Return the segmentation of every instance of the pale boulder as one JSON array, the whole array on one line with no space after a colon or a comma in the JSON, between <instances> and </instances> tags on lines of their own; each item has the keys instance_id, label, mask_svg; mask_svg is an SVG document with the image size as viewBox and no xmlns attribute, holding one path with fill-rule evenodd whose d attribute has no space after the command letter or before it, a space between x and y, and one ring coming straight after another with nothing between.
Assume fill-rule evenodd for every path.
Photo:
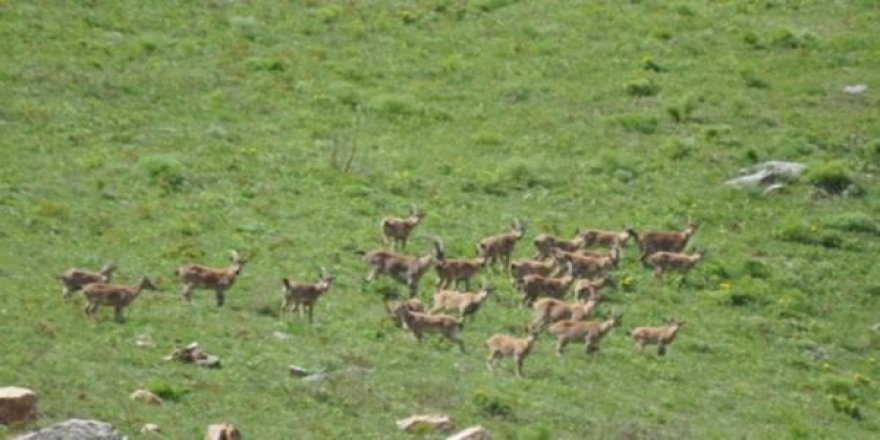
<instances>
[{"instance_id":1,"label":"pale boulder","mask_svg":"<svg viewBox=\"0 0 880 440\"><path fill-rule=\"evenodd\" d=\"M38 398L35 392L29 389L20 387L0 387L0 424L14 424L25 423L34 420L37 414L37 402Z\"/></svg>"},{"instance_id":2,"label":"pale boulder","mask_svg":"<svg viewBox=\"0 0 880 440\"><path fill-rule=\"evenodd\" d=\"M397 426L402 430L408 432L448 432L455 428L449 416L442 414L427 414L425 415L416 415L397 421Z\"/></svg>"},{"instance_id":3,"label":"pale boulder","mask_svg":"<svg viewBox=\"0 0 880 440\"><path fill-rule=\"evenodd\" d=\"M445 440L491 440L491 435L486 429L481 426L474 426L454 434Z\"/></svg>"},{"instance_id":4,"label":"pale boulder","mask_svg":"<svg viewBox=\"0 0 880 440\"><path fill-rule=\"evenodd\" d=\"M156 405L160 405L164 403L162 399L157 395L148 390L140 389L135 391L130 395L130 399L134 401Z\"/></svg>"}]
</instances>

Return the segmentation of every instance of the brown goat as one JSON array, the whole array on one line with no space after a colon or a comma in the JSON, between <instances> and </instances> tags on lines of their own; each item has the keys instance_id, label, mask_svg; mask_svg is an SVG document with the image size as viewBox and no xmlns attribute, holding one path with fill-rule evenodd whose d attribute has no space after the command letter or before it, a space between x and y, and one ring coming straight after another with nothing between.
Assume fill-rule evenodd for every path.
<instances>
[{"instance_id":1,"label":"brown goat","mask_svg":"<svg viewBox=\"0 0 880 440\"><path fill-rule=\"evenodd\" d=\"M471 278L485 266L486 258L482 257L478 257L474 259L445 259L445 248L439 239L434 239L439 248L435 253L435 269L437 276L435 287L441 289L446 289L451 286L458 287L462 282L464 285L464 289L469 290L469 285Z\"/></svg>"},{"instance_id":2,"label":"brown goat","mask_svg":"<svg viewBox=\"0 0 880 440\"><path fill-rule=\"evenodd\" d=\"M666 325L658 327L638 327L628 333L642 352L646 345L658 345L658 355L663 356L666 352L666 347L674 341L679 330L685 323L685 321L669 321Z\"/></svg>"},{"instance_id":3,"label":"brown goat","mask_svg":"<svg viewBox=\"0 0 880 440\"><path fill-rule=\"evenodd\" d=\"M587 317L595 308L603 297L597 293L592 296L584 303L568 304L560 300L553 298L544 298L539 300L534 303L533 308L535 312L535 317L530 327L535 331L540 331L544 326L564 320L580 321Z\"/></svg>"},{"instance_id":4,"label":"brown goat","mask_svg":"<svg viewBox=\"0 0 880 440\"><path fill-rule=\"evenodd\" d=\"M570 240L563 239L553 235L543 233L536 236L533 243L537 251L533 259L539 259L543 260L552 256L555 250L560 250L568 252L574 252L584 247L585 243L584 238L578 229L574 238Z\"/></svg>"},{"instance_id":5,"label":"brown goat","mask_svg":"<svg viewBox=\"0 0 880 440\"><path fill-rule=\"evenodd\" d=\"M466 352L464 341L457 334L458 330L462 327L462 322L450 316L441 314L434 315L411 311L406 307L400 307L394 311L400 316L405 328L411 332L415 339L420 343L425 333L439 333L447 339L457 344L462 352Z\"/></svg>"},{"instance_id":6,"label":"brown goat","mask_svg":"<svg viewBox=\"0 0 880 440\"><path fill-rule=\"evenodd\" d=\"M181 266L176 270L176 274L179 278L183 285L181 296L182 301L186 303L191 303L192 299L192 293L194 289L207 289L215 291L217 306L222 307L225 302L225 293L234 283L237 278L241 273L247 261L241 258L236 251L231 251L231 263L229 267L225 268L213 268L195 264L189 264Z\"/></svg>"},{"instance_id":7,"label":"brown goat","mask_svg":"<svg viewBox=\"0 0 880 440\"><path fill-rule=\"evenodd\" d=\"M633 237L640 248L641 252L639 260L644 263L647 257L656 252L664 251L669 252L682 252L699 227L699 223L689 222L682 231L651 231L638 233L631 228L627 229L628 234Z\"/></svg>"},{"instance_id":8,"label":"brown goat","mask_svg":"<svg viewBox=\"0 0 880 440\"><path fill-rule=\"evenodd\" d=\"M83 294L87 301L84 310L85 314L89 315L95 312L100 305L114 306L115 319L122 320L122 315L123 309L131 304L143 290L156 290L156 288L147 277L143 277L138 284L129 286L115 285L103 283L91 283L86 285L82 288Z\"/></svg>"},{"instance_id":9,"label":"brown goat","mask_svg":"<svg viewBox=\"0 0 880 440\"><path fill-rule=\"evenodd\" d=\"M542 261L540 260L518 259L511 262L509 266L509 272L511 277L515 283L522 279L525 275L539 275L549 277L555 274L558 269L558 266L555 260Z\"/></svg>"},{"instance_id":10,"label":"brown goat","mask_svg":"<svg viewBox=\"0 0 880 440\"><path fill-rule=\"evenodd\" d=\"M554 255L557 260L560 264L571 264L574 276L582 278L593 278L605 276L611 270L617 268L620 257L620 246L614 246L608 255L599 255L599 256L581 253L572 253L557 250Z\"/></svg>"},{"instance_id":11,"label":"brown goat","mask_svg":"<svg viewBox=\"0 0 880 440\"><path fill-rule=\"evenodd\" d=\"M502 270L507 270L510 262L511 255L518 241L523 237L525 230L525 225L517 219L513 219L513 228L511 231L494 235L480 240L477 245L477 257L485 259L487 265L493 266L497 262L502 263Z\"/></svg>"},{"instance_id":12,"label":"brown goat","mask_svg":"<svg viewBox=\"0 0 880 440\"><path fill-rule=\"evenodd\" d=\"M549 331L556 336L556 355L562 356L565 346L570 342L584 342L585 346L585 352L588 354L598 350L598 345L601 340L612 328L620 325L622 321L622 314L612 313L609 319L602 321L582 321L566 320L560 321L550 326Z\"/></svg>"},{"instance_id":13,"label":"brown goat","mask_svg":"<svg viewBox=\"0 0 880 440\"><path fill-rule=\"evenodd\" d=\"M436 260L442 256L439 246L435 241L432 251L422 257L403 255L383 250L372 251L365 254L364 259L370 271L366 279L367 282L371 282L379 275L386 274L396 281L406 285L409 290L409 296L414 297L417 292L419 283L422 277Z\"/></svg>"},{"instance_id":14,"label":"brown goat","mask_svg":"<svg viewBox=\"0 0 880 440\"><path fill-rule=\"evenodd\" d=\"M390 244L393 249L397 245L401 250L405 249L408 237L413 229L420 224L425 215L425 212L413 205L408 216L404 218L393 217L389 216L383 218L380 223L382 228L383 234L386 244Z\"/></svg>"},{"instance_id":15,"label":"brown goat","mask_svg":"<svg viewBox=\"0 0 880 440\"><path fill-rule=\"evenodd\" d=\"M508 357L512 357L515 363L517 377L522 377L522 373L523 361L529 354L539 334L539 331L529 331L525 338L516 338L512 336L504 334L496 334L487 339L485 344L489 351L489 354L486 361L487 368L494 373L498 362L501 358Z\"/></svg>"},{"instance_id":16,"label":"brown goat","mask_svg":"<svg viewBox=\"0 0 880 440\"><path fill-rule=\"evenodd\" d=\"M474 293L468 292L458 292L446 290L438 290L433 297L433 307L429 310L428 314L434 314L441 311L456 310L459 312L459 319L463 319L476 313L489 297L491 289L488 285L484 283L480 290Z\"/></svg>"},{"instance_id":17,"label":"brown goat","mask_svg":"<svg viewBox=\"0 0 880 440\"><path fill-rule=\"evenodd\" d=\"M646 258L645 264L654 268L654 277L662 282L665 272L673 270L681 273L682 275L680 283L684 283L687 273L704 257L704 252L699 250L690 255L680 253L666 252L664 251L656 252Z\"/></svg>"},{"instance_id":18,"label":"brown goat","mask_svg":"<svg viewBox=\"0 0 880 440\"><path fill-rule=\"evenodd\" d=\"M281 315L287 311L295 312L299 309L300 315L307 310L309 322L313 322L313 312L314 306L317 301L329 288L332 284L335 278L322 267L320 270L319 282L311 284L292 282L285 278L282 280L283 284L283 300L281 308Z\"/></svg>"},{"instance_id":19,"label":"brown goat","mask_svg":"<svg viewBox=\"0 0 880 440\"><path fill-rule=\"evenodd\" d=\"M390 319L394 322L396 326L403 327L404 325L402 318L402 312L398 309L405 308L412 312L425 313L425 307L418 298L411 298L404 301L397 301L385 302L385 308Z\"/></svg>"},{"instance_id":20,"label":"brown goat","mask_svg":"<svg viewBox=\"0 0 880 440\"><path fill-rule=\"evenodd\" d=\"M578 236L583 240L583 247L588 247L597 246L609 248L616 246L624 246L630 238L627 230L619 231L595 230L584 230L579 232Z\"/></svg>"},{"instance_id":21,"label":"brown goat","mask_svg":"<svg viewBox=\"0 0 880 440\"><path fill-rule=\"evenodd\" d=\"M542 296L547 296L559 299L564 297L575 280L575 276L572 272L572 267L571 263L566 263L568 271L566 275L558 278L553 278L536 275L528 275L519 280L518 287L522 294L523 303L530 307L536 299Z\"/></svg>"},{"instance_id":22,"label":"brown goat","mask_svg":"<svg viewBox=\"0 0 880 440\"><path fill-rule=\"evenodd\" d=\"M75 292L81 289L86 285L90 283L110 283L113 274L117 268L116 263L107 263L96 273L85 270L73 268L67 270L62 274L56 277L62 284L62 295L65 300L69 300L71 295Z\"/></svg>"},{"instance_id":23,"label":"brown goat","mask_svg":"<svg viewBox=\"0 0 880 440\"><path fill-rule=\"evenodd\" d=\"M576 298L582 302L588 301L590 297L597 294L608 287L614 288L618 287L616 281L611 277L606 275L606 276L595 280L585 279L580 279L576 281L572 289Z\"/></svg>"}]
</instances>

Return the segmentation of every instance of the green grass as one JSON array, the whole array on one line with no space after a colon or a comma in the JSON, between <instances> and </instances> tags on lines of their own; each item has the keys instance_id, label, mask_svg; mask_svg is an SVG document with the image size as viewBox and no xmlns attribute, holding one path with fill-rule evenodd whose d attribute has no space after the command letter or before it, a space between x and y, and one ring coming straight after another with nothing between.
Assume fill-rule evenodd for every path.
<instances>
[{"instance_id":1,"label":"green grass","mask_svg":"<svg viewBox=\"0 0 880 440\"><path fill-rule=\"evenodd\" d=\"M400 438L393 421L421 412L447 412L460 427L481 423L499 438L874 438L880 429L878 333L870 331L880 294L880 269L876 268L880 128L878 4L872 1L627 1L234 2L200 2L0 2L0 153L0 320L3 329L0 385L23 385L39 392L42 417L30 427L0 427L6 436L73 417L102 419L132 436L147 422L160 424L167 438L196 438L210 422L233 421L250 438ZM485 369L483 341L494 332L520 332L532 314L516 305L515 293L503 274L486 274L500 292L463 331L469 354L435 337L419 346L387 320L380 300L386 289L404 290L386 279L365 285L366 268L354 252L380 247L379 218L404 213L415 202L428 211L409 248L424 253L433 234L442 237L451 256L471 256L477 239L507 229L513 216L528 222L517 256L530 255L533 235L543 231L568 235L578 227L656 229L681 227L689 217L703 222L693 244L709 252L680 289L674 275L662 286L635 262L635 248L627 248L617 276L627 281L599 309L624 311L623 326L609 334L598 357L587 357L575 345L559 360L549 336L542 336L518 381L508 360L494 377ZM151 275L163 291L143 293L118 324L106 308L93 320L82 316L82 297L65 304L53 276L71 266L97 268L107 261L119 262L118 282L133 283L142 275ZM209 292L199 292L192 307L181 305L173 269L184 262L223 265L231 248L252 259L218 311ZM815 169L780 195L732 189L721 183L742 168L767 159L803 161ZM316 309L316 323L278 315L282 277L312 281L323 264L338 278ZM638 353L623 332L635 326L660 323L666 316L688 320L665 359ZM204 369L162 361L174 347L194 341L221 358L222 369ZM141 387L170 397L162 408L130 402L126 396ZM329 372L326 381L310 383L287 376L288 363ZM845 95L842 86L862 83L871 88L862 96ZM427 300L433 275L426 276L419 295ZM140 334L156 343L152 349L134 345Z\"/></svg>"}]
</instances>

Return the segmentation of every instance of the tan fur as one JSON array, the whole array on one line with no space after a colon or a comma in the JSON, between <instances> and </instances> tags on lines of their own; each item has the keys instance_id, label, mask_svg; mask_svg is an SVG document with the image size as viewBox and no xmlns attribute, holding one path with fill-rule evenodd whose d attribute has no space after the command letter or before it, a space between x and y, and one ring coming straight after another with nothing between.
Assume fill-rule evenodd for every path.
<instances>
[{"instance_id":1,"label":"tan fur","mask_svg":"<svg viewBox=\"0 0 880 440\"><path fill-rule=\"evenodd\" d=\"M65 300L69 300L70 296L75 292L81 289L86 285L90 283L110 283L114 272L117 268L116 263L107 263L97 273L85 270L74 268L69 269L56 278L62 283L62 295Z\"/></svg>"},{"instance_id":2,"label":"tan fur","mask_svg":"<svg viewBox=\"0 0 880 440\"><path fill-rule=\"evenodd\" d=\"M477 247L477 257L486 259L486 264L491 266L498 262L502 264L503 270L507 270L510 262L510 258L517 243L523 236L525 231L525 225L521 223L518 219L514 219L513 228L511 231L495 235L485 238L478 242Z\"/></svg>"},{"instance_id":3,"label":"tan fur","mask_svg":"<svg viewBox=\"0 0 880 440\"><path fill-rule=\"evenodd\" d=\"M383 250L378 250L366 253L364 259L370 271L366 279L368 282L372 282L379 275L386 274L396 281L406 285L409 290L409 296L412 297L416 295L421 278L436 260L435 256L436 252L436 245L432 252L420 257L403 255Z\"/></svg>"},{"instance_id":4,"label":"tan fur","mask_svg":"<svg viewBox=\"0 0 880 440\"><path fill-rule=\"evenodd\" d=\"M658 345L658 355L663 356L666 352L666 347L674 341L681 326L685 324L685 321L672 321L666 325L657 327L639 327L634 329L630 334L633 340L642 352L646 345Z\"/></svg>"},{"instance_id":5,"label":"tan fur","mask_svg":"<svg viewBox=\"0 0 880 440\"><path fill-rule=\"evenodd\" d=\"M386 243L391 245L393 250L396 245L401 250L405 249L408 238L413 229L420 224L425 215L425 211L412 206L409 214L406 218L401 218L388 216L383 218L380 223L382 228L384 238Z\"/></svg>"},{"instance_id":6,"label":"tan fur","mask_svg":"<svg viewBox=\"0 0 880 440\"><path fill-rule=\"evenodd\" d=\"M585 243L584 239L580 232L576 230L576 235L573 239L569 240L548 234L543 233L538 235L533 242L537 252L533 258L536 259L544 259L552 257L554 250L560 250L570 252L574 252L584 247Z\"/></svg>"},{"instance_id":7,"label":"tan fur","mask_svg":"<svg viewBox=\"0 0 880 440\"><path fill-rule=\"evenodd\" d=\"M635 240L641 249L640 261L644 262L646 258L656 252L664 251L669 252L682 252L691 238L695 233L699 227L699 223L689 222L681 232L673 231L651 231L639 233L635 232L631 227L626 230Z\"/></svg>"},{"instance_id":8,"label":"tan fur","mask_svg":"<svg viewBox=\"0 0 880 440\"><path fill-rule=\"evenodd\" d=\"M490 288L484 284L479 292L460 292L445 290L436 291L433 297L433 306L428 313L433 314L443 311L458 310L460 319L473 315L478 311L488 298L490 294Z\"/></svg>"},{"instance_id":9,"label":"tan fur","mask_svg":"<svg viewBox=\"0 0 880 440\"><path fill-rule=\"evenodd\" d=\"M541 330L544 326L564 320L580 321L589 316L601 300L602 296L597 293L592 296L584 303L568 304L560 300L553 298L544 298L536 301L532 307L535 313L535 317L530 327L535 331Z\"/></svg>"},{"instance_id":10,"label":"tan fur","mask_svg":"<svg viewBox=\"0 0 880 440\"><path fill-rule=\"evenodd\" d=\"M385 302L385 307L390 319L399 327L403 327L402 314L401 308L405 308L412 312L424 313L426 309L419 299L415 298L412 298L405 301L397 301Z\"/></svg>"},{"instance_id":11,"label":"tan fur","mask_svg":"<svg viewBox=\"0 0 880 440\"><path fill-rule=\"evenodd\" d=\"M458 337L457 333L461 326L461 321L457 320L451 316L439 314L435 315L411 311L405 307L400 307L396 311L400 316L405 328L410 331L414 338L420 343L425 333L439 333L447 339L458 344L461 351L466 352L464 341Z\"/></svg>"},{"instance_id":12,"label":"tan fur","mask_svg":"<svg viewBox=\"0 0 880 440\"><path fill-rule=\"evenodd\" d=\"M576 298L582 302L586 301L606 288L611 287L616 287L616 283L613 278L607 275L601 278L593 280L587 279L580 279L575 282L572 289Z\"/></svg>"},{"instance_id":13,"label":"tan fur","mask_svg":"<svg viewBox=\"0 0 880 440\"><path fill-rule=\"evenodd\" d=\"M445 258L445 250L441 240L435 239L436 246L435 257L435 268L437 279L434 286L439 289L447 289L453 286L457 288L460 284L464 283L464 289L469 291L469 285L471 278L485 266L486 259L482 257L478 257L474 259L449 259Z\"/></svg>"},{"instance_id":14,"label":"tan fur","mask_svg":"<svg viewBox=\"0 0 880 440\"><path fill-rule=\"evenodd\" d=\"M551 333L555 335L557 341L556 348L556 355L562 356L565 346L570 342L584 342L585 346L585 352L588 354L598 350L598 345L601 340L612 328L621 325L623 315L612 313L609 319L602 321L584 321L564 320L551 325L549 329Z\"/></svg>"},{"instance_id":15,"label":"tan fur","mask_svg":"<svg viewBox=\"0 0 880 440\"><path fill-rule=\"evenodd\" d=\"M582 253L573 253L561 251L556 251L554 255L557 260L560 264L568 263L572 265L572 269L575 276L581 278L592 278L603 277L611 270L617 267L620 257L620 247L614 246L608 255L593 255Z\"/></svg>"},{"instance_id":16,"label":"tan fur","mask_svg":"<svg viewBox=\"0 0 880 440\"><path fill-rule=\"evenodd\" d=\"M283 300L281 308L281 315L287 311L295 312L299 309L300 315L307 311L309 322L313 322L313 312L314 306L319 298L329 289L335 278L322 267L321 269L319 281L311 284L305 283L292 282L285 278L282 280L283 284Z\"/></svg>"},{"instance_id":17,"label":"tan fur","mask_svg":"<svg viewBox=\"0 0 880 440\"><path fill-rule=\"evenodd\" d=\"M509 270L511 278L516 282L527 275L539 275L549 277L553 275L558 270L558 266L555 260L542 261L538 260L517 259L510 263Z\"/></svg>"},{"instance_id":18,"label":"tan fur","mask_svg":"<svg viewBox=\"0 0 880 440\"><path fill-rule=\"evenodd\" d=\"M210 425L204 438L206 440L241 440L243 437L239 430L232 423L223 423L225 424L214 425Z\"/></svg>"},{"instance_id":19,"label":"tan fur","mask_svg":"<svg viewBox=\"0 0 880 440\"><path fill-rule=\"evenodd\" d=\"M486 363L488 369L494 373L498 361L505 357L509 357L513 358L516 368L516 377L522 377L522 368L524 359L528 356L538 336L538 332L529 332L526 338L516 338L512 336L504 334L496 334L487 339L485 344L489 351Z\"/></svg>"},{"instance_id":20,"label":"tan fur","mask_svg":"<svg viewBox=\"0 0 880 440\"><path fill-rule=\"evenodd\" d=\"M143 290L156 290L156 288L147 277L143 277L138 284L127 286L102 283L92 283L88 284L82 288L83 294L87 302L84 311L87 315L94 313L100 305L113 306L115 314L115 319L121 320L123 310L132 303Z\"/></svg>"},{"instance_id":21,"label":"tan fur","mask_svg":"<svg viewBox=\"0 0 880 440\"><path fill-rule=\"evenodd\" d=\"M521 293L524 304L531 306L534 301L542 296L547 296L559 299L564 298L575 279L575 277L572 272L572 265L567 263L568 273L562 277L554 278L546 277L538 275L528 275L519 280L518 287Z\"/></svg>"},{"instance_id":22,"label":"tan fur","mask_svg":"<svg viewBox=\"0 0 880 440\"><path fill-rule=\"evenodd\" d=\"M682 284L687 274L703 257L704 253L700 250L690 255L679 253L660 251L652 254L646 258L645 263L654 268L654 277L658 280L663 280L665 272L673 270L682 273Z\"/></svg>"},{"instance_id":23,"label":"tan fur","mask_svg":"<svg viewBox=\"0 0 880 440\"><path fill-rule=\"evenodd\" d=\"M579 231L579 236L582 240L584 244L583 247L601 246L602 247L610 248L617 246L623 247L628 241L630 237L627 231L587 230Z\"/></svg>"},{"instance_id":24,"label":"tan fur","mask_svg":"<svg viewBox=\"0 0 880 440\"><path fill-rule=\"evenodd\" d=\"M231 251L231 264L226 268L213 268L195 264L189 264L179 267L176 272L183 286L181 293L181 300L186 303L191 303L193 290L198 289L203 289L214 290L218 307L222 307L225 302L225 293L234 283L237 278L240 274L247 261L241 258L236 251Z\"/></svg>"}]
</instances>

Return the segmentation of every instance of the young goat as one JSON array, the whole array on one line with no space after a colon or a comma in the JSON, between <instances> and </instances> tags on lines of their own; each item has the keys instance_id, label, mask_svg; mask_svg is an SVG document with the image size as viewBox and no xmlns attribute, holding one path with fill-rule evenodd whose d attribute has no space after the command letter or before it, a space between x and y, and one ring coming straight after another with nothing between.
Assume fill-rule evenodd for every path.
<instances>
[{"instance_id":1,"label":"young goat","mask_svg":"<svg viewBox=\"0 0 880 440\"><path fill-rule=\"evenodd\" d=\"M69 269L62 274L55 277L62 282L62 294L64 299L68 300L73 293L81 289L86 285L90 283L110 283L113 274L117 267L116 263L108 263L103 266L98 273L88 271L74 268Z\"/></svg>"},{"instance_id":2,"label":"young goat","mask_svg":"<svg viewBox=\"0 0 880 440\"><path fill-rule=\"evenodd\" d=\"M620 250L619 246L613 246L609 255L593 255L560 251L556 251L554 255L557 260L561 264L571 264L573 272L575 276L583 278L592 278L605 276L611 269L617 268L620 257Z\"/></svg>"},{"instance_id":3,"label":"young goat","mask_svg":"<svg viewBox=\"0 0 880 440\"><path fill-rule=\"evenodd\" d=\"M641 250L639 261L644 262L646 258L656 252L662 251L671 252L679 252L683 251L690 239L698 229L699 223L689 222L682 232L672 231L651 231L638 233L631 228L627 228L628 234L635 239Z\"/></svg>"},{"instance_id":4,"label":"young goat","mask_svg":"<svg viewBox=\"0 0 880 440\"><path fill-rule=\"evenodd\" d=\"M583 247L599 246L604 247L611 248L615 246L624 246L629 239L629 234L626 229L622 231L588 230L580 231L578 235L581 239L583 243Z\"/></svg>"},{"instance_id":5,"label":"young goat","mask_svg":"<svg viewBox=\"0 0 880 440\"><path fill-rule=\"evenodd\" d=\"M549 277L553 275L557 271L558 267L555 260L544 261L534 260L518 259L510 263L509 268L510 275L515 283L522 279L525 275L539 275Z\"/></svg>"},{"instance_id":6,"label":"young goat","mask_svg":"<svg viewBox=\"0 0 880 440\"><path fill-rule=\"evenodd\" d=\"M447 259L444 257L445 253L445 248L441 240L435 239L438 249L435 253L435 268L437 276L435 287L439 289L446 289L451 286L458 287L460 283L464 283L465 290L469 290L469 283L471 278L481 269L485 266L486 258L482 257L478 257L474 259Z\"/></svg>"},{"instance_id":7,"label":"young goat","mask_svg":"<svg viewBox=\"0 0 880 440\"><path fill-rule=\"evenodd\" d=\"M550 326L550 332L556 336L556 354L561 357L565 346L570 342L578 342L583 341L585 345L585 352L588 354L598 350L598 345L601 340L612 328L620 325L622 321L622 314L612 313L609 319L602 321L582 321L566 320L560 321Z\"/></svg>"},{"instance_id":8,"label":"young goat","mask_svg":"<svg viewBox=\"0 0 880 440\"><path fill-rule=\"evenodd\" d=\"M654 268L654 277L662 282L665 272L672 270L682 273L681 284L683 284L688 272L704 257L704 252L699 250L690 255L679 253L661 251L654 253L646 258L645 264Z\"/></svg>"},{"instance_id":9,"label":"young goat","mask_svg":"<svg viewBox=\"0 0 880 440\"><path fill-rule=\"evenodd\" d=\"M419 283L422 277L430 267L443 254L436 240L433 247L428 254L420 257L403 255L383 250L372 251L365 254L364 259L370 271L366 279L367 282L371 282L379 275L386 274L396 281L404 284L409 288L409 297L414 297L417 292Z\"/></svg>"},{"instance_id":10,"label":"young goat","mask_svg":"<svg viewBox=\"0 0 880 440\"><path fill-rule=\"evenodd\" d=\"M401 250L405 249L408 237L412 230L421 222L425 215L425 212L413 205L408 216L403 218L387 216L381 220L381 226L386 244L390 244L393 248L398 245Z\"/></svg>"},{"instance_id":11,"label":"young goat","mask_svg":"<svg viewBox=\"0 0 880 440\"><path fill-rule=\"evenodd\" d=\"M673 342L681 326L685 324L685 321L669 321L666 325L658 327L639 327L627 333L632 337L637 346L643 351L646 345L658 345L658 355L663 356L666 352L666 347Z\"/></svg>"},{"instance_id":12,"label":"young goat","mask_svg":"<svg viewBox=\"0 0 880 440\"><path fill-rule=\"evenodd\" d=\"M535 317L530 327L535 331L540 331L544 326L564 320L578 321L582 320L591 313L602 299L601 295L597 293L591 296L584 304L568 304L560 300L553 298L543 298L534 303L533 308L535 313Z\"/></svg>"},{"instance_id":13,"label":"young goat","mask_svg":"<svg viewBox=\"0 0 880 440\"><path fill-rule=\"evenodd\" d=\"M541 296L548 296L560 299L565 296L575 279L572 269L571 263L567 263L567 275L557 278L544 277L539 275L528 275L522 278L518 283L518 287L522 294L523 303L528 306L531 306L535 300Z\"/></svg>"},{"instance_id":14,"label":"young goat","mask_svg":"<svg viewBox=\"0 0 880 440\"><path fill-rule=\"evenodd\" d=\"M208 267L196 264L189 264L181 266L176 270L176 274L179 278L183 285L181 296L182 301L186 303L191 303L192 299L192 293L194 289L209 289L215 291L217 306L222 307L225 302L225 291L231 288L237 278L240 274L247 261L241 258L236 251L231 251L231 263L229 267L221 269Z\"/></svg>"},{"instance_id":15,"label":"young goat","mask_svg":"<svg viewBox=\"0 0 880 440\"><path fill-rule=\"evenodd\" d=\"M510 262L510 257L518 241L523 237L525 230L525 225L521 223L518 219L513 219L513 229L509 232L498 234L482 239L477 245L477 257L485 259L487 265L493 265L500 260L503 270L507 270Z\"/></svg>"},{"instance_id":16,"label":"young goat","mask_svg":"<svg viewBox=\"0 0 880 440\"><path fill-rule=\"evenodd\" d=\"M138 284L129 286L114 285L103 283L91 283L86 285L82 288L83 294L87 301L84 311L87 316L94 313L100 305L114 306L115 315L115 319L122 320L122 315L123 309L131 304L143 290L156 290L156 288L147 277L143 277Z\"/></svg>"},{"instance_id":17,"label":"young goat","mask_svg":"<svg viewBox=\"0 0 880 440\"><path fill-rule=\"evenodd\" d=\"M538 259L542 260L551 257L556 249L568 252L574 252L584 247L585 243L584 238L578 229L574 238L570 240L563 239L549 234L540 234L534 239L533 243L537 251L533 259Z\"/></svg>"},{"instance_id":18,"label":"young goat","mask_svg":"<svg viewBox=\"0 0 880 440\"><path fill-rule=\"evenodd\" d=\"M307 309L309 322L313 322L313 312L314 306L317 301L331 286L335 278L327 272L325 268L321 267L320 271L319 282L311 284L292 282L285 278L282 280L283 284L283 300L281 308L281 315L287 311L293 312L299 310L301 316Z\"/></svg>"},{"instance_id":19,"label":"young goat","mask_svg":"<svg viewBox=\"0 0 880 440\"><path fill-rule=\"evenodd\" d=\"M420 343L425 333L439 333L449 340L457 344L462 352L466 352L464 341L456 334L461 327L462 323L451 316L439 314L434 315L411 311L406 307L400 307L394 311L398 314L405 328L409 330L417 341Z\"/></svg>"},{"instance_id":20,"label":"young goat","mask_svg":"<svg viewBox=\"0 0 880 440\"><path fill-rule=\"evenodd\" d=\"M390 319L394 322L396 326L403 327L404 323L402 319L402 312L400 309L405 308L411 312L425 313L425 307L418 298L412 298L405 301L397 301L385 302L385 308Z\"/></svg>"},{"instance_id":21,"label":"young goat","mask_svg":"<svg viewBox=\"0 0 880 440\"><path fill-rule=\"evenodd\" d=\"M489 354L486 361L487 368L494 373L499 360L505 357L512 357L516 366L516 377L522 377L522 373L523 361L529 354L540 332L530 330L525 338L517 338L504 334L496 334L487 339L485 344L489 351Z\"/></svg>"},{"instance_id":22,"label":"young goat","mask_svg":"<svg viewBox=\"0 0 880 440\"><path fill-rule=\"evenodd\" d=\"M572 289L576 298L582 302L588 301L593 296L598 294L607 287L616 288L617 284L612 277L607 275L597 280L581 279L576 281Z\"/></svg>"},{"instance_id":23,"label":"young goat","mask_svg":"<svg viewBox=\"0 0 880 440\"><path fill-rule=\"evenodd\" d=\"M466 293L444 290L438 290L433 297L433 306L428 313L433 314L441 311L456 310L459 312L459 317L462 321L467 317L472 315L478 311L488 298L492 290L485 282L479 291L474 293L466 292Z\"/></svg>"}]
</instances>

